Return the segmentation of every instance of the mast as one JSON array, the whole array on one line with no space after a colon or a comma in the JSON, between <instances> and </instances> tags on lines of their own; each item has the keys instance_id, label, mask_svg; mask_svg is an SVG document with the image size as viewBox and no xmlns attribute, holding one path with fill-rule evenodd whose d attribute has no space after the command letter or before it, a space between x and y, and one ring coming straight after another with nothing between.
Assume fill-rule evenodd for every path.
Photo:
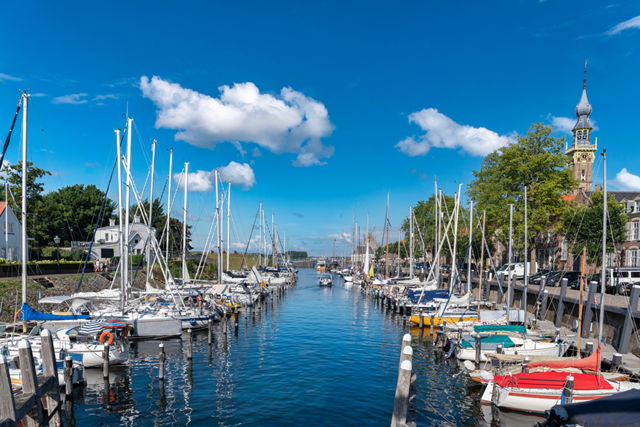
<instances>
[{"instance_id":1,"label":"mast","mask_svg":"<svg viewBox=\"0 0 640 427\"><path fill-rule=\"evenodd\" d=\"M369 212L367 212L367 218L366 239L366 248L365 263L364 268L365 266L365 274L368 278L369 269L369 265L370 261L369 256Z\"/></svg>"},{"instance_id":2,"label":"mast","mask_svg":"<svg viewBox=\"0 0 640 427\"><path fill-rule=\"evenodd\" d=\"M434 229L434 246L432 260L432 264L431 268L434 273L434 277L439 288L440 283L439 279L440 277L439 260L435 257L439 240L438 238L439 224L439 215L438 210L439 202L438 195L437 182L434 178L435 193L434 191L434 205L435 209L434 222L435 220Z\"/></svg>"},{"instance_id":3,"label":"mast","mask_svg":"<svg viewBox=\"0 0 640 427\"><path fill-rule=\"evenodd\" d=\"M216 199L216 213L217 229L218 239L217 269L218 283L221 284L222 282L222 259L221 234L221 225L222 223L220 219L220 201L218 179L218 169L215 172Z\"/></svg>"},{"instance_id":4,"label":"mast","mask_svg":"<svg viewBox=\"0 0 640 427\"><path fill-rule=\"evenodd\" d=\"M150 191L149 222L148 227L149 239L146 246L146 289L148 288L149 284L150 268L151 236L153 224L153 195L154 179L155 169L156 139L154 139L152 145L152 157L151 176Z\"/></svg>"},{"instance_id":5,"label":"mast","mask_svg":"<svg viewBox=\"0 0 640 427\"><path fill-rule=\"evenodd\" d=\"M353 257L355 246L356 241L355 238L355 206L353 206L352 227L352 253L351 262L353 268Z\"/></svg>"},{"instance_id":6,"label":"mast","mask_svg":"<svg viewBox=\"0 0 640 427\"><path fill-rule=\"evenodd\" d=\"M129 262L128 255L129 257L130 219L129 221L130 213L130 199L131 177L131 173L127 173L126 181L125 212L125 253L124 258L125 262L124 264L123 273L127 275L126 287L127 293L130 286L129 277ZM132 143L131 144L132 136L132 125L133 119L127 117L127 148L126 161L130 172L132 165L131 153Z\"/></svg>"},{"instance_id":7,"label":"mast","mask_svg":"<svg viewBox=\"0 0 640 427\"><path fill-rule=\"evenodd\" d=\"M467 265L468 269L467 276L467 293L471 293L472 284L471 283L471 268L472 252L473 230L473 201L470 201L470 215L469 238L469 253L467 257Z\"/></svg>"},{"instance_id":8,"label":"mast","mask_svg":"<svg viewBox=\"0 0 640 427\"><path fill-rule=\"evenodd\" d=\"M262 237L263 237L263 244L264 258L265 268L268 262L267 255L266 236L266 226L267 226L265 221L264 210L262 210L262 219L263 227L265 230Z\"/></svg>"},{"instance_id":9,"label":"mast","mask_svg":"<svg viewBox=\"0 0 640 427\"><path fill-rule=\"evenodd\" d=\"M524 286L523 297L524 321L525 327L527 322L527 303L529 276L528 253L528 229L527 206L527 188L525 185L524 190L524 212L525 218L524 225L525 229L524 236Z\"/></svg>"},{"instance_id":10,"label":"mast","mask_svg":"<svg viewBox=\"0 0 640 427\"><path fill-rule=\"evenodd\" d=\"M414 257L413 236L414 238L413 229L413 210L411 205L410 207L410 211L409 220L410 218L409 227L410 250L409 262L410 266L409 267L410 279L414 279L414 263L413 259Z\"/></svg>"},{"instance_id":11,"label":"mast","mask_svg":"<svg viewBox=\"0 0 640 427\"><path fill-rule=\"evenodd\" d=\"M454 213L455 217L454 234L454 241L452 259L452 266L450 276L450 292L454 291L453 290L454 282L454 273L457 272L457 240L458 222L459 216L460 196L462 184L459 184L459 188L458 192L455 196ZM460 287L462 288L462 284Z\"/></svg>"},{"instance_id":12,"label":"mast","mask_svg":"<svg viewBox=\"0 0 640 427\"><path fill-rule=\"evenodd\" d=\"M21 240L22 246L21 250L22 284L22 303L26 305L27 299L27 263L28 261L27 232L26 228L27 224L27 168L27 152L28 112L28 100L30 97L25 90L21 97L23 102L22 133L22 196L21 205L22 233ZM26 321L23 320L23 332L26 332Z\"/></svg>"},{"instance_id":13,"label":"mast","mask_svg":"<svg viewBox=\"0 0 640 427\"><path fill-rule=\"evenodd\" d=\"M397 264L397 277L399 278L401 277L400 270L400 252L401 236L401 232L399 228L398 233L398 245Z\"/></svg>"},{"instance_id":14,"label":"mast","mask_svg":"<svg viewBox=\"0 0 640 427\"><path fill-rule=\"evenodd\" d=\"M5 255L6 259L10 259L9 255L8 246L8 214L5 214ZM5 182L5 195L6 205L7 207L9 202L8 193L8 184L6 180Z\"/></svg>"},{"instance_id":15,"label":"mast","mask_svg":"<svg viewBox=\"0 0 640 427\"><path fill-rule=\"evenodd\" d=\"M124 268L124 245L123 222L122 203L123 205L122 192L122 177L121 175L122 157L120 141L120 129L115 130L116 135L118 170L118 205L119 227L118 226L119 238L118 236L120 255L120 273L121 295L121 307L122 313L124 316L125 308L126 275Z\"/></svg>"},{"instance_id":16,"label":"mast","mask_svg":"<svg viewBox=\"0 0 640 427\"><path fill-rule=\"evenodd\" d=\"M602 259L601 274L601 290L600 313L598 338L602 342L604 311L604 307L606 283L606 264L607 238L607 228L608 202L607 183L606 160L606 149L603 149L603 164L604 168L603 173L603 216Z\"/></svg>"},{"instance_id":17,"label":"mast","mask_svg":"<svg viewBox=\"0 0 640 427\"><path fill-rule=\"evenodd\" d=\"M385 272L385 277L388 278L389 276L388 272L389 252L389 231L388 226L389 198L389 194L388 192L387 199L387 210L385 218L386 218L387 223L385 224L386 232L386 253Z\"/></svg>"},{"instance_id":18,"label":"mast","mask_svg":"<svg viewBox=\"0 0 640 427\"><path fill-rule=\"evenodd\" d=\"M183 241L182 248L183 270L183 286L185 283L188 270L186 261L187 247L187 241L186 237L187 233L187 212L188 190L188 173L189 163L185 161L184 168L185 166L184 183L184 201L183 224Z\"/></svg>"},{"instance_id":19,"label":"mast","mask_svg":"<svg viewBox=\"0 0 640 427\"><path fill-rule=\"evenodd\" d=\"M230 206L231 198L231 184L230 181L228 185L227 208L227 266L226 264L227 271L229 271L230 265L230 224L231 210Z\"/></svg>"},{"instance_id":20,"label":"mast","mask_svg":"<svg viewBox=\"0 0 640 427\"><path fill-rule=\"evenodd\" d=\"M509 274L508 278L507 303L507 307L509 311L511 304L511 276L513 275L512 262L512 231L513 209L514 205L510 203L510 213L509 234L508 257L509 268L506 272Z\"/></svg>"},{"instance_id":21,"label":"mast","mask_svg":"<svg viewBox=\"0 0 640 427\"><path fill-rule=\"evenodd\" d=\"M170 259L169 251L170 245L170 229L171 227L170 218L172 206L171 199L172 163L173 157L173 148L170 152L169 173L168 187L167 206L167 222L166 229L167 227L166 248L166 257L167 263Z\"/></svg>"},{"instance_id":22,"label":"mast","mask_svg":"<svg viewBox=\"0 0 640 427\"><path fill-rule=\"evenodd\" d=\"M272 229L273 233L272 238L272 266L275 267L276 265L276 246L275 248L276 240L276 230L274 220L274 213L272 210Z\"/></svg>"},{"instance_id":23,"label":"mast","mask_svg":"<svg viewBox=\"0 0 640 427\"><path fill-rule=\"evenodd\" d=\"M481 252L480 273L478 291L478 315L480 312L480 305L482 293L482 285L484 269L484 264L485 234L486 214L486 210L483 211L482 235L481 248Z\"/></svg>"},{"instance_id":24,"label":"mast","mask_svg":"<svg viewBox=\"0 0 640 427\"><path fill-rule=\"evenodd\" d=\"M263 230L262 225L262 203L260 203L259 212L259 231L260 233L258 237L258 256L259 256L258 260L258 264L259 268L261 266L262 258L262 247L261 243Z\"/></svg>"}]
</instances>

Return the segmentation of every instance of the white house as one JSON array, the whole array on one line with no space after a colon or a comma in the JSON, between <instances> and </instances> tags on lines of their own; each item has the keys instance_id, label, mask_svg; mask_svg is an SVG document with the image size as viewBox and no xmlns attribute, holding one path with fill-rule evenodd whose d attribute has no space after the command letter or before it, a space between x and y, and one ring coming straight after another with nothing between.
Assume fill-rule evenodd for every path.
<instances>
[{"instance_id":1,"label":"white house","mask_svg":"<svg viewBox=\"0 0 640 427\"><path fill-rule=\"evenodd\" d=\"M92 249L92 259L107 259L116 256L120 257L119 240L119 227L116 223L116 219L110 219L110 226L99 228L96 232L95 240ZM144 253L145 247L149 233L148 227L144 224L140 222L140 218L136 216L133 223L129 225L130 234L129 241L129 254L140 254ZM151 228L153 234L156 228Z\"/></svg>"},{"instance_id":2,"label":"white house","mask_svg":"<svg viewBox=\"0 0 640 427\"><path fill-rule=\"evenodd\" d=\"M2 225L2 230L4 230L4 238L0 243L0 257L10 261L22 261L22 251L21 224L17 217L7 202L0 202L0 221ZM28 260L28 250L27 252L27 262Z\"/></svg>"}]
</instances>

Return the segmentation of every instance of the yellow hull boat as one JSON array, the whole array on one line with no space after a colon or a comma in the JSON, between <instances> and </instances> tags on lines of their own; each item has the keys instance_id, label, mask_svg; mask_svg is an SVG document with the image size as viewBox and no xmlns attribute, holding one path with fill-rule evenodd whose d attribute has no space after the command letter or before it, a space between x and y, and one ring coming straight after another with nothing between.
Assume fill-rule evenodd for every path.
<instances>
[{"instance_id":1,"label":"yellow hull boat","mask_svg":"<svg viewBox=\"0 0 640 427\"><path fill-rule=\"evenodd\" d=\"M461 320L465 322L468 321L476 322L480 320L476 317L467 317L463 316L462 319L459 317L434 317L434 327L442 324L453 323L461 321ZM431 316L427 315L423 315L423 326L431 326ZM410 319L411 324L419 325L420 320L418 315L413 315Z\"/></svg>"}]
</instances>

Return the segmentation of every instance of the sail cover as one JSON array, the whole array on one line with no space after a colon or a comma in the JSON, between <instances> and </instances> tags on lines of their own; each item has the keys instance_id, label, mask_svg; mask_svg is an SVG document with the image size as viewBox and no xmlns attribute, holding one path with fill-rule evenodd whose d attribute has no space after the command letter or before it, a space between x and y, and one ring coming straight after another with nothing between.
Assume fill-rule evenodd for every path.
<instances>
[{"instance_id":1,"label":"sail cover","mask_svg":"<svg viewBox=\"0 0 640 427\"><path fill-rule=\"evenodd\" d=\"M531 363L528 364L529 368L535 368L540 366L544 366L553 369L558 369L573 368L593 370L594 371L599 372L601 359L601 348L599 344L597 351L593 353L589 356L583 359L573 360L567 360L543 362Z\"/></svg>"},{"instance_id":2,"label":"sail cover","mask_svg":"<svg viewBox=\"0 0 640 427\"><path fill-rule=\"evenodd\" d=\"M508 387L538 389L563 389L565 385L567 376L573 376L574 380L574 390L586 390L613 389L610 383L596 375L591 374L560 372L542 372L538 373L523 373L505 376L495 376L494 379L500 387Z\"/></svg>"},{"instance_id":3,"label":"sail cover","mask_svg":"<svg viewBox=\"0 0 640 427\"><path fill-rule=\"evenodd\" d=\"M42 313L30 307L27 303L23 303L21 307L20 319L26 321L34 321L57 320L69 320L88 319L91 317L88 315L56 315L52 314Z\"/></svg>"}]
</instances>

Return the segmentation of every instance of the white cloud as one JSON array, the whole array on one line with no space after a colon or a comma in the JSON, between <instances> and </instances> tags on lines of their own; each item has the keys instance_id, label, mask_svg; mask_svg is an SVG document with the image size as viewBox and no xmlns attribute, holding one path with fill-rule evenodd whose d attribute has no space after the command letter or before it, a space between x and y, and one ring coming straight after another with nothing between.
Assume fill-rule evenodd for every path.
<instances>
[{"instance_id":1,"label":"white cloud","mask_svg":"<svg viewBox=\"0 0 640 427\"><path fill-rule=\"evenodd\" d=\"M100 165L99 162L86 162L85 165L85 167L90 167L88 168L96 167Z\"/></svg>"},{"instance_id":2,"label":"white cloud","mask_svg":"<svg viewBox=\"0 0 640 427\"><path fill-rule=\"evenodd\" d=\"M85 99L80 99L88 95L85 93L81 93L79 94L74 94L66 95L54 98L51 102L55 104L83 104L89 102Z\"/></svg>"},{"instance_id":3,"label":"white cloud","mask_svg":"<svg viewBox=\"0 0 640 427\"><path fill-rule=\"evenodd\" d=\"M438 148L459 149L472 155L483 156L508 144L510 140L507 136L501 136L496 133L483 127L477 128L466 125L461 125L434 109L431 108L409 114L409 121L418 124L426 133L417 138L409 137L399 142L396 146L402 153L412 157L427 154L432 147Z\"/></svg>"},{"instance_id":4,"label":"white cloud","mask_svg":"<svg viewBox=\"0 0 640 427\"><path fill-rule=\"evenodd\" d=\"M548 117L551 121L552 125L556 127L556 130L569 135L572 135L572 130L576 123L576 119L567 117L559 117L548 115ZM593 132L599 130L597 126L595 121L590 119L590 122L593 128Z\"/></svg>"},{"instance_id":5,"label":"white cloud","mask_svg":"<svg viewBox=\"0 0 640 427\"><path fill-rule=\"evenodd\" d=\"M607 35L614 35L619 33L626 29L639 28L640 30L640 16L637 16L621 23L615 26L606 32Z\"/></svg>"},{"instance_id":6,"label":"white cloud","mask_svg":"<svg viewBox=\"0 0 640 427\"><path fill-rule=\"evenodd\" d=\"M44 97L48 96L47 94L43 93L32 93L31 95L30 93L31 97Z\"/></svg>"},{"instance_id":7,"label":"white cloud","mask_svg":"<svg viewBox=\"0 0 640 427\"><path fill-rule=\"evenodd\" d=\"M623 168L616 176L614 180L613 179L613 184L621 190L636 191L640 191L640 176L634 175L628 172L626 168Z\"/></svg>"},{"instance_id":8,"label":"white cloud","mask_svg":"<svg viewBox=\"0 0 640 427\"><path fill-rule=\"evenodd\" d=\"M234 146L239 152L242 158L243 160L246 153L247 153L246 150L244 150L241 143L237 141L233 141L232 143Z\"/></svg>"},{"instance_id":9,"label":"white cloud","mask_svg":"<svg viewBox=\"0 0 640 427\"><path fill-rule=\"evenodd\" d=\"M255 147L251 152L252 156L254 157L258 157L262 156L262 154L259 148Z\"/></svg>"},{"instance_id":10,"label":"white cloud","mask_svg":"<svg viewBox=\"0 0 640 427\"><path fill-rule=\"evenodd\" d=\"M323 104L288 87L283 88L278 96L263 93L251 82L237 83L230 87L226 85L219 87L220 96L216 98L182 87L178 84L169 82L155 76L150 79L146 76L140 78L140 87L144 96L153 101L158 108L156 128L176 129L175 139L184 141L198 147L213 149L217 143L234 141L243 142L252 142L277 154L293 153L298 155L294 162L294 166L308 166L316 164L325 164L320 159L331 157L335 147L322 145L321 139L330 136L334 128L329 118L327 110Z\"/></svg>"},{"instance_id":11,"label":"white cloud","mask_svg":"<svg viewBox=\"0 0 640 427\"><path fill-rule=\"evenodd\" d=\"M220 177L222 181L229 182L237 186L241 186L243 189L247 190L257 183L256 181L253 169L246 163L241 164L233 161L230 161L229 165L219 168Z\"/></svg>"},{"instance_id":12,"label":"white cloud","mask_svg":"<svg viewBox=\"0 0 640 427\"><path fill-rule=\"evenodd\" d=\"M251 167L246 163L241 164L233 161L226 166L218 168L219 172L219 179L223 182L229 182L236 186L242 187L246 191L256 184L255 176ZM214 190L215 180L215 170L211 171L205 171L199 170L188 174L188 185L189 191L196 192L206 192ZM173 181L179 185L182 190L184 187L183 172L173 174Z\"/></svg>"},{"instance_id":13,"label":"white cloud","mask_svg":"<svg viewBox=\"0 0 640 427\"><path fill-rule=\"evenodd\" d=\"M110 99L118 99L118 95L116 94L107 94L105 95L97 95L94 99L93 97L92 101Z\"/></svg>"},{"instance_id":14,"label":"white cloud","mask_svg":"<svg viewBox=\"0 0 640 427\"><path fill-rule=\"evenodd\" d=\"M21 81L24 79L16 77L15 77L2 73L0 73L0 82L2 82L6 80L15 81Z\"/></svg>"},{"instance_id":15,"label":"white cloud","mask_svg":"<svg viewBox=\"0 0 640 427\"><path fill-rule=\"evenodd\" d=\"M11 165L10 161L5 159L3 159L2 166L2 168L0 168L0 178L5 179L9 176L8 175L9 168Z\"/></svg>"}]
</instances>

